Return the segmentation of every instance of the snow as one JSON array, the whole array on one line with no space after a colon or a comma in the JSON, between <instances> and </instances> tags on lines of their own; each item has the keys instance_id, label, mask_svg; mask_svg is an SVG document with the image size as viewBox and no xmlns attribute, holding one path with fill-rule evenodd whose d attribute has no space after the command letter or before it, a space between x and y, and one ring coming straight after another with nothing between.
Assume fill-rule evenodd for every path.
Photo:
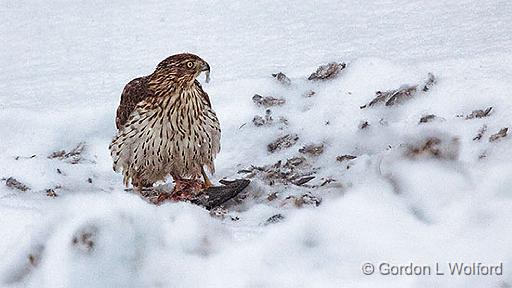
<instances>
[{"instance_id":1,"label":"snow","mask_svg":"<svg viewBox=\"0 0 512 288\"><path fill-rule=\"evenodd\" d=\"M510 136L491 143L489 137L512 123L512 55L512 5L507 1L324 1L255 1L251 3L223 1L87 1L3 1L0 11L0 104L0 178L13 177L32 188L24 193L0 184L0 287L509 287L512 283L512 191L512 158ZM183 51L193 52L207 60L212 68L212 82L204 84L222 125L222 150L217 159L214 179L242 177L237 171L254 165L265 166L300 155L298 149L307 144L325 144L320 156L304 156L317 173L310 185L319 185L326 177L337 180L318 189L278 184L270 186L265 179L254 177L244 202L230 207L225 219L213 217L204 209L187 203L169 203L156 207L123 190L122 176L113 172L108 145L115 133L114 114L123 87L130 79L151 73L155 65L166 56ZM363 275L360 267L365 262L428 265L462 262L503 263L503 276L405 276ZM429 72L438 77L434 87L390 108L383 105L359 109L375 97L375 92L424 83ZM255 115L265 116L265 108L255 106L251 99L254 94L285 98L286 104L272 108L273 125L257 127L251 122ZM334 61L348 64L336 79L324 81L305 80L319 65ZM82 141L87 145L79 164L46 157L57 150L70 150ZM292 132L300 137L294 146L270 154L266 147L271 141ZM441 158L426 152L410 156L408 148L420 147L431 137L440 139ZM296 208L287 197L309 193L322 199L321 204ZM492 106L490 117L467 120L459 116ZM291 86L283 86L270 75L282 71L291 79ZM277 223L264 225L267 219L279 213L285 218ZM420 117L431 114L440 118L418 125ZM488 127L481 140L473 140L484 123ZM340 163L335 157L347 154L358 158ZM59 197L47 197L45 189L53 188ZM268 201L268 193L278 192L276 200ZM365 120L371 125L364 130L357 127ZM302 96L311 89L317 93L311 97ZM278 122L279 117L286 117L287 125Z\"/></svg>"}]
</instances>

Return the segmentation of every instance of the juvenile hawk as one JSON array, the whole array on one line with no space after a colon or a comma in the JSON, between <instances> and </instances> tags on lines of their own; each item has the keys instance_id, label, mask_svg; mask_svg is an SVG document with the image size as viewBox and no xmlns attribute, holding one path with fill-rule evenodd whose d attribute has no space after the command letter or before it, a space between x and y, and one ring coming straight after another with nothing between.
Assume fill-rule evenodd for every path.
<instances>
[{"instance_id":1,"label":"juvenile hawk","mask_svg":"<svg viewBox=\"0 0 512 288\"><path fill-rule=\"evenodd\" d=\"M116 172L122 170L125 185L131 184L137 190L151 186L156 182L172 176L176 184L175 191L182 182L194 181L202 175L204 179L203 188L212 186L205 173L204 166L214 173L214 159L220 150L220 125L207 94L195 78L202 72L206 72L206 79L208 83L210 69L209 64L196 55L185 53L171 56L159 63L154 72L150 75L134 79L125 86L117 112L116 124L118 131L109 147L114 161L113 167Z\"/></svg>"}]
</instances>

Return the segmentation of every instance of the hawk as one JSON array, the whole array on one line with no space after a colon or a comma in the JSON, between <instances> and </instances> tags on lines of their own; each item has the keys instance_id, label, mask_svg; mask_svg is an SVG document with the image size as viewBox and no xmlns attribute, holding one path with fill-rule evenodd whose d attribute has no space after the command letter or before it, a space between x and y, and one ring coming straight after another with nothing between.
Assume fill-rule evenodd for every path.
<instances>
[{"instance_id":1,"label":"hawk","mask_svg":"<svg viewBox=\"0 0 512 288\"><path fill-rule=\"evenodd\" d=\"M122 171L126 187L130 182L137 191L152 187L155 182L164 180L170 175L175 182L174 191L190 186L191 181L194 187L208 188L212 186L204 170L205 165L212 174L215 170L214 160L220 149L220 139L221 133L219 121L213 109L208 95L196 79L202 71L206 73L206 82L209 82L210 67L208 63L196 55L185 53L171 56L160 62L152 74L131 80L124 88L117 111L116 124L118 130L109 147L113 161L113 169L117 172ZM202 175L204 182L198 180Z\"/></svg>"}]
</instances>

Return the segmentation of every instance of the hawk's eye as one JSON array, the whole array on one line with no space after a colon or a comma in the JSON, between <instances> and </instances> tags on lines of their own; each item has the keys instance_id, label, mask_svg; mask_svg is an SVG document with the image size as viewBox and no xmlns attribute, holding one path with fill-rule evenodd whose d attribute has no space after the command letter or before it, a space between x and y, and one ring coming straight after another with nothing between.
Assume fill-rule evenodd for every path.
<instances>
[{"instance_id":1,"label":"hawk's eye","mask_svg":"<svg viewBox=\"0 0 512 288\"><path fill-rule=\"evenodd\" d=\"M187 62L186 66L189 68L193 68L194 64L192 61L188 61L190 62Z\"/></svg>"}]
</instances>

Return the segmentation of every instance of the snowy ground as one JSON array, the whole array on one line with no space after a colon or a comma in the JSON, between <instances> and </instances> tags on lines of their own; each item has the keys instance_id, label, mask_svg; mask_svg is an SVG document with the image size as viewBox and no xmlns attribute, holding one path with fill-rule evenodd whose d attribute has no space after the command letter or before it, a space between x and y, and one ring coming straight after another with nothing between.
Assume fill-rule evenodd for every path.
<instances>
[{"instance_id":1,"label":"snowy ground","mask_svg":"<svg viewBox=\"0 0 512 288\"><path fill-rule=\"evenodd\" d=\"M147 1L141 6L134 1L2 1L0 12L0 178L13 177L31 188L24 192L0 184L0 286L13 287L512 287L512 148L509 136L489 142L491 135L512 124L512 4L508 1L312 1L301 3L282 1L257 1L253 3L210 1ZM160 60L183 50L198 54L212 65L212 82L204 86L222 123L222 151L216 162L216 179L241 177L237 170L274 164L298 156L307 158L302 172L314 171L315 178L303 186L272 184L260 174L256 175L241 204L229 207L229 214L223 219L210 216L207 210L185 203L152 206L135 195L123 191L122 177L112 171L108 145L115 132L114 114L122 88L133 77L149 74ZM503 262L503 276L403 276L363 275L360 266L364 263L440 265L446 270L447 262L481 262L492 266ZM375 98L375 92L423 83L430 71L438 79L428 92L419 92L399 105L359 108ZM256 127L252 121L255 115L265 116L265 109L254 104L251 98L256 94L286 99L284 105L272 107L273 124ZM306 79L318 66L333 61L349 64L335 79L315 82ZM56 151L71 149L81 142L86 144L79 163L46 157ZM280 136L293 133L300 137L293 146L269 154L266 146ZM299 209L288 196L308 194L323 200L319 206L306 203ZM308 144L324 144L324 152L317 156L303 155L298 150ZM494 107L488 117L465 119L473 110ZM291 86L283 85L270 76L282 70L291 80ZM418 124L421 117L436 114L434 121ZM269 217L280 214L280 222L264 225ZM349 154L358 158L341 162L336 157ZM433 147L424 147L429 138L441 141ZM473 140L485 124L487 128L480 139ZM52 189L58 196L48 197L46 189ZM327 178L336 180L318 188ZM317 92L311 97L303 96L310 90Z\"/></svg>"}]
</instances>

